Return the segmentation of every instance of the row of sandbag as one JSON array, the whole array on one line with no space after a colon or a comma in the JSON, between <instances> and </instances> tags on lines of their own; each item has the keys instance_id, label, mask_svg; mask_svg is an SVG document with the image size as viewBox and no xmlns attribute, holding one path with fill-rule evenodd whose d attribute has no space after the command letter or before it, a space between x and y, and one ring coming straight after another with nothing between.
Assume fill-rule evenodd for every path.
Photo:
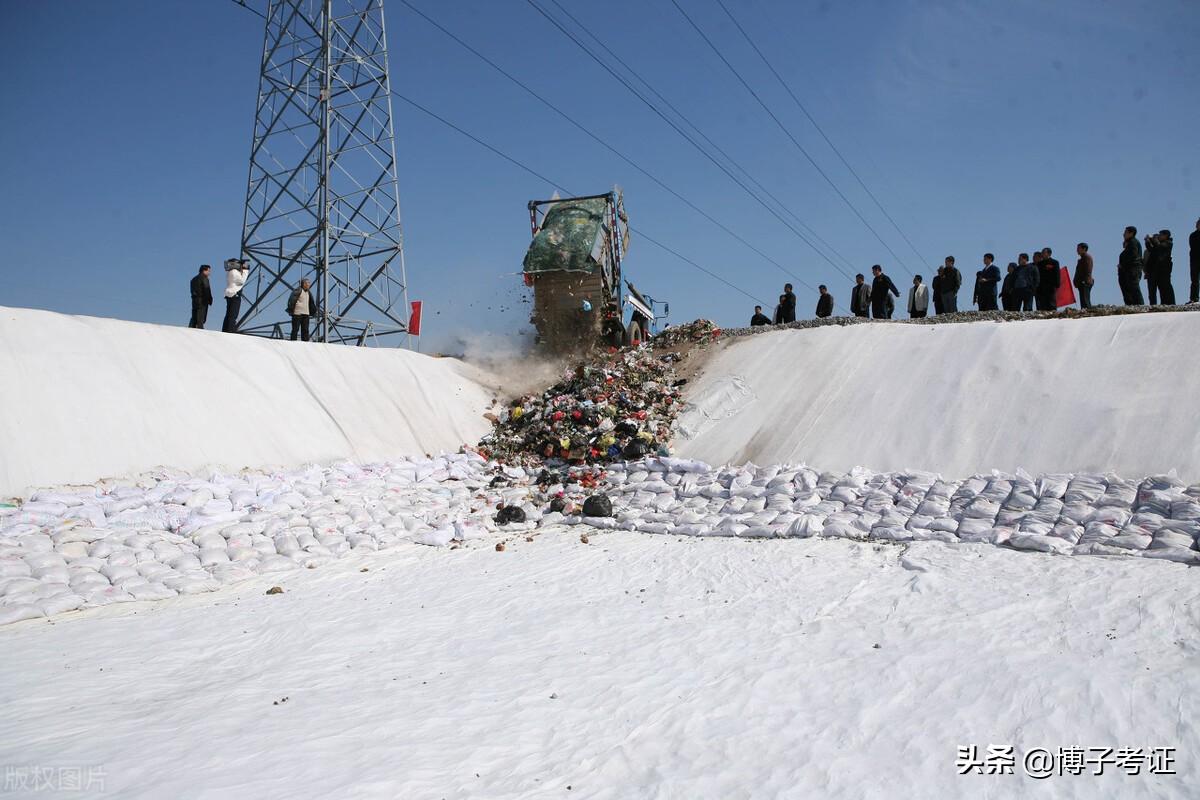
<instances>
[{"instance_id":1,"label":"row of sandbag","mask_svg":"<svg viewBox=\"0 0 1200 800\"><path fill-rule=\"evenodd\" d=\"M1169 474L1132 481L1113 474L1008 474L997 472L954 481L921 471L875 472L860 467L844 473L821 472L803 465L726 467L714 470L699 462L665 458L609 466L605 488L616 510L612 518L565 517L562 522L599 527L698 536L871 538L897 541L926 540L981 542L1059 553L1148 556L1198 564L1197 539L1200 534L1200 485L1188 485Z\"/></svg>"},{"instance_id":2,"label":"row of sandbag","mask_svg":"<svg viewBox=\"0 0 1200 800\"><path fill-rule=\"evenodd\" d=\"M258 574L318 566L353 552L370 552L406 541L437 546L496 532L496 506L525 504L532 518L523 524L505 526L506 532L534 527L540 504L531 504L527 473L519 468L500 468L471 453L439 457L360 466L348 462L299 470L253 471L200 477L163 469L128 482L40 491L19 507L0 509L0 623L115 602L156 599L205 591Z\"/></svg>"}]
</instances>

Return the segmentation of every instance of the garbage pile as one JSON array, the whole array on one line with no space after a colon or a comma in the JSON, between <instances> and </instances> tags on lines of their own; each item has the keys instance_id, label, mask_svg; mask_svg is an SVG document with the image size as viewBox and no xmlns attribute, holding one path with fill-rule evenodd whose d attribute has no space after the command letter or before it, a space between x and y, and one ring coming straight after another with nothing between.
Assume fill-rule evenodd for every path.
<instances>
[{"instance_id":1,"label":"garbage pile","mask_svg":"<svg viewBox=\"0 0 1200 800\"><path fill-rule=\"evenodd\" d=\"M722 334L722 330L711 320L699 319L689 323L667 328L654 337L653 344L658 347L670 347L685 344L707 344L718 340Z\"/></svg>"},{"instance_id":2,"label":"garbage pile","mask_svg":"<svg viewBox=\"0 0 1200 800\"><path fill-rule=\"evenodd\" d=\"M477 451L486 458L513 465L561 462L576 465L640 459L649 455L669 455L672 425L678 412L682 380L676 380L673 365L679 358L673 354L658 356L650 346L607 353L574 367L558 382L542 393L514 398L507 408L492 417L495 430L481 441Z\"/></svg>"}]
</instances>

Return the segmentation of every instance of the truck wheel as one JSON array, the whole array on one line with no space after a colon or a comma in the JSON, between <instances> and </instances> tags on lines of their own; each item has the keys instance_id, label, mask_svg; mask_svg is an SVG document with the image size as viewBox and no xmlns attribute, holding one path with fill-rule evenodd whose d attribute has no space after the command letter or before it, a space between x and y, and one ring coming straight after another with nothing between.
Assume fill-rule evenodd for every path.
<instances>
[{"instance_id":1,"label":"truck wheel","mask_svg":"<svg viewBox=\"0 0 1200 800\"><path fill-rule=\"evenodd\" d=\"M629 346L634 347L640 346L645 340L645 334L640 321L633 320L630 324L627 330L627 342Z\"/></svg>"}]
</instances>

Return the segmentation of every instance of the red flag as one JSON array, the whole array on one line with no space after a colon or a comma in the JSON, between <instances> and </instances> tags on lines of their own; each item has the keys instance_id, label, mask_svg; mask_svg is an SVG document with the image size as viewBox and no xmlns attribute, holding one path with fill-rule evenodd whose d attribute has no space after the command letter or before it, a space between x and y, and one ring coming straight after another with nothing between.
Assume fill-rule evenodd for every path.
<instances>
[{"instance_id":1,"label":"red flag","mask_svg":"<svg viewBox=\"0 0 1200 800\"><path fill-rule=\"evenodd\" d=\"M410 303L411 311L408 327L408 332L410 335L419 336L420 332L421 321L422 301L413 301Z\"/></svg>"},{"instance_id":2,"label":"red flag","mask_svg":"<svg viewBox=\"0 0 1200 800\"><path fill-rule=\"evenodd\" d=\"M1068 268L1063 266L1060 273L1060 283L1056 293L1056 307L1059 308L1072 305L1076 302L1076 299Z\"/></svg>"}]
</instances>

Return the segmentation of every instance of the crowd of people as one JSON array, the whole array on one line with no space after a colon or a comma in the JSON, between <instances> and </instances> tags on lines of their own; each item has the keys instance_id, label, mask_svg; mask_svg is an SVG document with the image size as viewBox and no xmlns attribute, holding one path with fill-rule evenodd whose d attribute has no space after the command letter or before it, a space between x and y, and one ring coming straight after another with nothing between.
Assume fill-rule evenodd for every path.
<instances>
[{"instance_id":1,"label":"crowd of people","mask_svg":"<svg viewBox=\"0 0 1200 800\"><path fill-rule=\"evenodd\" d=\"M318 314L317 300L308 279L302 279L301 283L289 295L285 309L291 320L290 338L293 342L299 337L306 342L310 340L310 319ZM250 271L248 260L228 259L224 264L226 275L226 287L224 295L226 306L222 327L222 332L237 333L243 289ZM200 266L198 272L190 281L191 315L188 327L201 329L205 327L209 307L214 303L210 280L212 266L205 264Z\"/></svg>"},{"instance_id":2,"label":"crowd of people","mask_svg":"<svg viewBox=\"0 0 1200 800\"><path fill-rule=\"evenodd\" d=\"M1054 310L1077 301L1081 309L1092 308L1091 294L1095 284L1094 262L1088 243L1076 244L1077 260L1073 274L1063 267L1049 247L1018 255L1003 274L992 253L984 253L981 268L976 273L971 303L980 311L1011 311ZM1173 238L1168 229L1144 236L1144 248L1135 226L1125 228L1117 269L1117 277L1124 305L1141 305L1146 302L1140 284L1145 280L1149 305L1175 305L1176 298L1172 282ZM907 296L909 318L925 318L931 307L936 315L958 312L958 296L964 281L953 256L947 256L928 285L921 275L915 275ZM849 312L855 317L892 318L900 291L879 264L873 266L870 284L860 272L850 290ZM771 318L757 305L750 326L759 326L795 322L797 301L791 283L787 283ZM1200 302L1200 219L1189 237L1190 288L1188 304ZM821 284L815 314L817 318L830 317L835 303L826 286ZM1071 292L1064 296L1063 278L1069 281Z\"/></svg>"}]
</instances>

